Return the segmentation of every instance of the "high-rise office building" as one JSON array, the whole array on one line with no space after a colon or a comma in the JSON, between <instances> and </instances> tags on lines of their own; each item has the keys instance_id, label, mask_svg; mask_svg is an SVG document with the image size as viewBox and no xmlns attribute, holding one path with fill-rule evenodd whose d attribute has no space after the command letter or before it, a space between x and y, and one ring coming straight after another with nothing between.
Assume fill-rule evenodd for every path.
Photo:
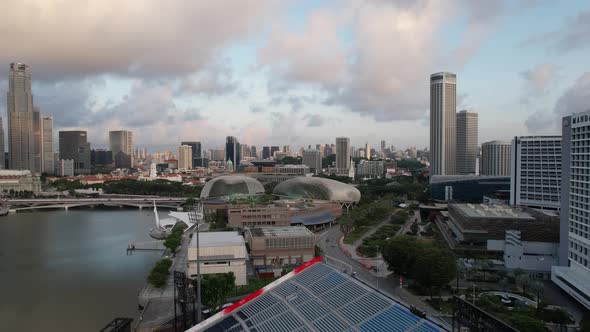
<instances>
[{"instance_id":1,"label":"high-rise office building","mask_svg":"<svg viewBox=\"0 0 590 332\"><path fill-rule=\"evenodd\" d=\"M34 168L32 171L36 173L42 173L43 169L42 168L42 140L41 115L39 106L34 106L33 111L33 150Z\"/></svg>"},{"instance_id":2,"label":"high-rise office building","mask_svg":"<svg viewBox=\"0 0 590 332\"><path fill-rule=\"evenodd\" d=\"M350 167L350 139L347 137L336 137L336 168L338 174L348 174Z\"/></svg>"},{"instance_id":3,"label":"high-rise office building","mask_svg":"<svg viewBox=\"0 0 590 332\"><path fill-rule=\"evenodd\" d=\"M0 169L4 169L5 167L6 162L5 157L5 151L4 143L5 137L4 133L2 117L0 115Z\"/></svg>"},{"instance_id":4,"label":"high-rise office building","mask_svg":"<svg viewBox=\"0 0 590 332\"><path fill-rule=\"evenodd\" d=\"M61 160L74 160L74 174L91 174L91 153L90 144L87 140L87 131L59 131L59 151Z\"/></svg>"},{"instance_id":5,"label":"high-rise office building","mask_svg":"<svg viewBox=\"0 0 590 332\"><path fill-rule=\"evenodd\" d=\"M202 158L202 149L201 142L197 141L185 141L181 142L181 146L183 145L187 145L191 147L192 162L191 167L192 168L199 167L202 162L201 160Z\"/></svg>"},{"instance_id":6,"label":"high-rise office building","mask_svg":"<svg viewBox=\"0 0 590 332\"><path fill-rule=\"evenodd\" d=\"M193 167L193 147L189 145L181 145L178 149L178 169L185 170L192 169Z\"/></svg>"},{"instance_id":7,"label":"high-rise office building","mask_svg":"<svg viewBox=\"0 0 590 332\"><path fill-rule=\"evenodd\" d=\"M256 146L252 146L251 149L251 157L256 158L258 158Z\"/></svg>"},{"instance_id":8,"label":"high-rise office building","mask_svg":"<svg viewBox=\"0 0 590 332\"><path fill-rule=\"evenodd\" d=\"M526 206L532 208L558 210L560 207L560 196L562 161L562 136L524 136L513 138L511 146L511 172L510 205Z\"/></svg>"},{"instance_id":9,"label":"high-rise office building","mask_svg":"<svg viewBox=\"0 0 590 332\"><path fill-rule=\"evenodd\" d=\"M34 150L33 127L33 97L31 89L31 73L28 65L20 63L11 63L9 74L9 86L7 94L8 136L9 164L11 169L24 170L34 170L34 159L33 154Z\"/></svg>"},{"instance_id":10,"label":"high-rise office building","mask_svg":"<svg viewBox=\"0 0 590 332\"><path fill-rule=\"evenodd\" d=\"M322 172L322 161L320 153L320 151L315 149L311 150L308 149L303 151L302 162L302 164L307 166L309 167L311 172L318 174Z\"/></svg>"},{"instance_id":11,"label":"high-rise office building","mask_svg":"<svg viewBox=\"0 0 590 332\"><path fill-rule=\"evenodd\" d=\"M511 158L510 153L511 147L511 143L506 141L496 141L487 142L482 144L481 169L481 175L498 176L510 176L510 162Z\"/></svg>"},{"instance_id":12,"label":"high-rise office building","mask_svg":"<svg viewBox=\"0 0 590 332\"><path fill-rule=\"evenodd\" d=\"M431 175L452 175L456 173L456 75L452 73L441 72L432 74L430 78L430 142L431 164Z\"/></svg>"},{"instance_id":13,"label":"high-rise office building","mask_svg":"<svg viewBox=\"0 0 590 332\"><path fill-rule=\"evenodd\" d=\"M113 161L113 158L112 151L104 149L92 149L91 152L91 165L94 167L103 167L112 165Z\"/></svg>"},{"instance_id":14,"label":"high-rise office building","mask_svg":"<svg viewBox=\"0 0 590 332\"><path fill-rule=\"evenodd\" d=\"M210 158L208 159L215 161L224 161L225 159L225 153L223 149L211 149L210 152Z\"/></svg>"},{"instance_id":15,"label":"high-rise office building","mask_svg":"<svg viewBox=\"0 0 590 332\"><path fill-rule=\"evenodd\" d=\"M366 143L365 148L365 158L368 160L372 159L371 158L371 147L369 143Z\"/></svg>"},{"instance_id":16,"label":"high-rise office building","mask_svg":"<svg viewBox=\"0 0 590 332\"><path fill-rule=\"evenodd\" d=\"M476 173L475 167L478 151L478 114L474 112L469 112L464 110L456 113L456 173L463 175Z\"/></svg>"},{"instance_id":17,"label":"high-rise office building","mask_svg":"<svg viewBox=\"0 0 590 332\"><path fill-rule=\"evenodd\" d=\"M562 118L562 164L560 226L559 266L552 266L551 280L583 305L586 309L590 309L590 216L588 212L590 208L590 189L588 185L590 178L588 171L590 167L590 152L588 148L590 144L590 111L578 113Z\"/></svg>"},{"instance_id":18,"label":"high-rise office building","mask_svg":"<svg viewBox=\"0 0 590 332\"><path fill-rule=\"evenodd\" d=\"M380 152L382 157L384 157L385 156L386 142L385 140L381 140L380 147Z\"/></svg>"},{"instance_id":19,"label":"high-rise office building","mask_svg":"<svg viewBox=\"0 0 590 332\"><path fill-rule=\"evenodd\" d=\"M43 116L41 120L42 144L41 159L42 157L42 172L49 174L54 174L55 172L54 158L53 145L53 116Z\"/></svg>"},{"instance_id":20,"label":"high-rise office building","mask_svg":"<svg viewBox=\"0 0 590 332\"><path fill-rule=\"evenodd\" d=\"M241 151L240 144L237 138L232 136L226 137L225 160L227 162L231 161L233 165L234 171L238 165L239 166L241 159Z\"/></svg>"},{"instance_id":21,"label":"high-rise office building","mask_svg":"<svg viewBox=\"0 0 590 332\"><path fill-rule=\"evenodd\" d=\"M270 151L270 147L268 146L263 146L262 155L262 159L270 159L271 154Z\"/></svg>"},{"instance_id":22,"label":"high-rise office building","mask_svg":"<svg viewBox=\"0 0 590 332\"><path fill-rule=\"evenodd\" d=\"M133 134L131 131L119 130L117 131L109 131L109 137L110 149L115 159L117 169L118 168L133 168ZM125 156L121 155L124 154Z\"/></svg>"},{"instance_id":23,"label":"high-rise office building","mask_svg":"<svg viewBox=\"0 0 590 332\"><path fill-rule=\"evenodd\" d=\"M283 147L283 151L287 156L291 156L292 152L291 150L291 146L289 145L284 145Z\"/></svg>"}]
</instances>

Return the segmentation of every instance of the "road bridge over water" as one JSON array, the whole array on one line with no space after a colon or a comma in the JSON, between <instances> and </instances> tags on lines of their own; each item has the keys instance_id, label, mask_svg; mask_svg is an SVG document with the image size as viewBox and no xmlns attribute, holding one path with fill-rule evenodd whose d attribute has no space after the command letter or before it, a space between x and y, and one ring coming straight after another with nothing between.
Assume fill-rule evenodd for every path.
<instances>
[{"instance_id":1,"label":"road bridge over water","mask_svg":"<svg viewBox=\"0 0 590 332\"><path fill-rule=\"evenodd\" d=\"M49 198L27 199L7 199L4 203L8 208L10 212L28 211L32 210L49 209L62 209L67 210L71 208L82 207L102 206L127 207L136 207L140 209L153 207L154 202L158 208L182 209L182 204L188 199L185 197L154 197L144 198L136 197L114 197L104 198L100 197L94 198Z\"/></svg>"}]
</instances>

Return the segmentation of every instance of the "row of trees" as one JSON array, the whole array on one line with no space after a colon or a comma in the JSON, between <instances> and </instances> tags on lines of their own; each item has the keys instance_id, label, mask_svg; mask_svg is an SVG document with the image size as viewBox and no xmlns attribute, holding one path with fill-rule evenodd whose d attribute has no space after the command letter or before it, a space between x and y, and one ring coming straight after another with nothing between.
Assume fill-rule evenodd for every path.
<instances>
[{"instance_id":1,"label":"row of trees","mask_svg":"<svg viewBox=\"0 0 590 332\"><path fill-rule=\"evenodd\" d=\"M201 281L201 298L202 304L213 312L219 309L227 300L227 299L235 287L235 276L232 271L227 273L211 274L203 275ZM197 284L197 279L191 280L196 290Z\"/></svg>"},{"instance_id":2,"label":"row of trees","mask_svg":"<svg viewBox=\"0 0 590 332\"><path fill-rule=\"evenodd\" d=\"M431 295L433 289L439 289L450 283L457 276L457 266L454 254L446 248L427 242L419 241L413 236L403 235L399 235L388 241L382 246L381 251L383 258L388 264L390 270L413 279L422 286L428 288Z\"/></svg>"},{"instance_id":3,"label":"row of trees","mask_svg":"<svg viewBox=\"0 0 590 332\"><path fill-rule=\"evenodd\" d=\"M99 184L86 185L77 180L58 179L51 184L59 191L71 191L77 189L85 189L90 188L103 189L104 193L115 194L142 195L155 195L176 197L182 196L199 197L202 188L198 186L188 186L178 182L173 182L165 180L141 181L133 179L129 179L113 181L109 181Z\"/></svg>"},{"instance_id":4,"label":"row of trees","mask_svg":"<svg viewBox=\"0 0 590 332\"><path fill-rule=\"evenodd\" d=\"M148 282L153 286L157 288L163 287L166 283L169 274L169 269L173 262L169 259L162 259L157 261L155 265L148 276Z\"/></svg>"}]
</instances>

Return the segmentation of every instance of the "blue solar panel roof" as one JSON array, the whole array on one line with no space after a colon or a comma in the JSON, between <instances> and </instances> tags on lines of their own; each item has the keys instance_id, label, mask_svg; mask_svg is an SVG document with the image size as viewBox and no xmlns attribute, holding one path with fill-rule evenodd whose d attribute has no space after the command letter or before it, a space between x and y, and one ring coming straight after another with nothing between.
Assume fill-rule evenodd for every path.
<instances>
[{"instance_id":1,"label":"blue solar panel roof","mask_svg":"<svg viewBox=\"0 0 590 332\"><path fill-rule=\"evenodd\" d=\"M445 331L445 329L416 316L393 299L382 294L352 277L324 263L317 263L266 290L260 295L230 312L215 316L188 331L204 331L208 332L225 331L279 331L327 331L332 332L355 331L366 332L381 331L385 332L408 331L432 332Z\"/></svg>"}]
</instances>

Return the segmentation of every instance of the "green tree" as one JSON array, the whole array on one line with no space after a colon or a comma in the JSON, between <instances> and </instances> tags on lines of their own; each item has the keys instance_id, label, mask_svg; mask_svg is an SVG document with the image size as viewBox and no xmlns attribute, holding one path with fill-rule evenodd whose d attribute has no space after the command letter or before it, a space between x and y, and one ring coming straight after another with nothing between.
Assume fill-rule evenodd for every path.
<instances>
[{"instance_id":1,"label":"green tree","mask_svg":"<svg viewBox=\"0 0 590 332\"><path fill-rule=\"evenodd\" d=\"M232 271L227 273L202 275L201 284L201 297L203 305L213 311L218 310L226 301L228 297L235 288L235 276ZM196 279L192 281L194 286L196 287L197 281Z\"/></svg>"},{"instance_id":2,"label":"green tree","mask_svg":"<svg viewBox=\"0 0 590 332\"><path fill-rule=\"evenodd\" d=\"M168 236L164 242L164 246L169 249L174 253L181 244L182 240L183 230L182 228L176 228L178 229L174 229L172 233Z\"/></svg>"},{"instance_id":3,"label":"green tree","mask_svg":"<svg viewBox=\"0 0 590 332\"><path fill-rule=\"evenodd\" d=\"M446 285L456 277L457 269L456 259L453 253L446 249L431 245L426 245L421 248L418 254L412 270L412 275L419 284L432 290L432 288L440 288Z\"/></svg>"},{"instance_id":4,"label":"green tree","mask_svg":"<svg viewBox=\"0 0 590 332\"><path fill-rule=\"evenodd\" d=\"M394 271L399 274L407 274L410 272L417 257L419 245L414 237L403 235L399 235L391 239L384 244L381 250L383 259L387 262L389 270Z\"/></svg>"}]
</instances>

